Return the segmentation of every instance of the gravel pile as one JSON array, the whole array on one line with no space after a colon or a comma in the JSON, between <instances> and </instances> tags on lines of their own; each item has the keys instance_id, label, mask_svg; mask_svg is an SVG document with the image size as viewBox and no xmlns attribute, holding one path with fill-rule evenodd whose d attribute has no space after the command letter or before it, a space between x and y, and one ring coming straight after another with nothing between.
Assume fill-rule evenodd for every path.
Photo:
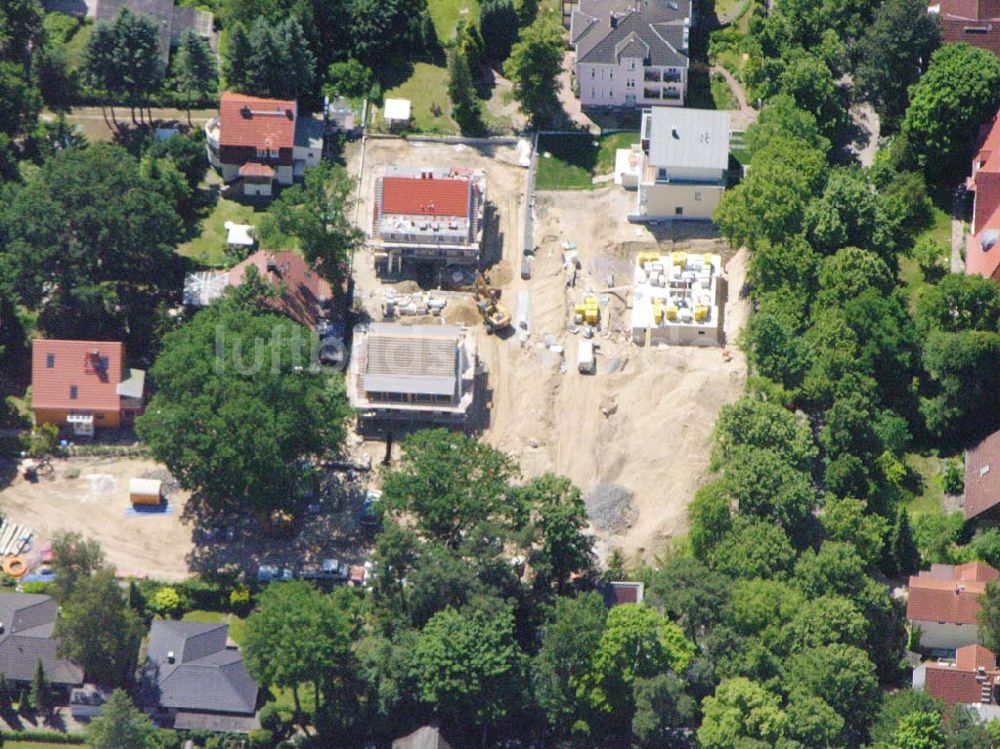
<instances>
[{"instance_id":1,"label":"gravel pile","mask_svg":"<svg viewBox=\"0 0 1000 749\"><path fill-rule=\"evenodd\" d=\"M632 502L632 494L628 489L616 484L600 484L584 496L584 500L589 517L596 530L616 534L623 533L631 527L637 516L637 511Z\"/></svg>"}]
</instances>

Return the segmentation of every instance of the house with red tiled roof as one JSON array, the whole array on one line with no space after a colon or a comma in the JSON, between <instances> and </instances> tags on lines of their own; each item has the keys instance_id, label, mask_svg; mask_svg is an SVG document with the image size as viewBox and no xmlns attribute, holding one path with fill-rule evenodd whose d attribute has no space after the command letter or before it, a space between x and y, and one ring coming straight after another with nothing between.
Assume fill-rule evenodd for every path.
<instances>
[{"instance_id":1,"label":"house with red tiled roof","mask_svg":"<svg viewBox=\"0 0 1000 749\"><path fill-rule=\"evenodd\" d=\"M37 424L51 424L61 427L71 427L75 435L92 436L95 428L129 426L143 410L145 371L125 367L124 345L119 342L35 339L33 343L31 407Z\"/></svg>"},{"instance_id":2,"label":"house with red tiled roof","mask_svg":"<svg viewBox=\"0 0 1000 749\"><path fill-rule=\"evenodd\" d=\"M1000 673L994 653L979 644L971 644L957 649L954 659L930 662L922 665L915 669L912 676L913 689L923 690L950 706L958 704L974 707L984 718L1000 717Z\"/></svg>"},{"instance_id":3,"label":"house with red tiled roof","mask_svg":"<svg viewBox=\"0 0 1000 749\"><path fill-rule=\"evenodd\" d=\"M920 630L920 647L930 650L952 650L978 642L978 623L977 618L980 608L979 598L989 581L1000 579L1000 572L983 562L975 561L960 565L933 564L930 569L910 577L907 605L907 618L912 626Z\"/></svg>"},{"instance_id":4,"label":"house with red tiled roof","mask_svg":"<svg viewBox=\"0 0 1000 749\"><path fill-rule=\"evenodd\" d=\"M1000 115L981 129L978 149L972 163L972 172L967 184L969 189L974 192L973 219L966 245L966 273L980 275L1000 282L1000 229Z\"/></svg>"},{"instance_id":5,"label":"house with red tiled roof","mask_svg":"<svg viewBox=\"0 0 1000 749\"><path fill-rule=\"evenodd\" d=\"M482 173L453 169L403 167L390 165L382 176L376 178L374 187L372 239L376 247L376 266L393 272L401 270L404 261L430 262L441 265L478 265L483 233L483 220L486 191L485 177Z\"/></svg>"},{"instance_id":6,"label":"house with red tiled roof","mask_svg":"<svg viewBox=\"0 0 1000 749\"><path fill-rule=\"evenodd\" d=\"M315 330L321 321L328 317L332 298L332 287L303 257L294 252L286 250L279 251L261 250L251 255L228 271L204 271L189 273L185 281L184 303L193 307L203 307L222 297L227 287L238 287L244 283L248 269L253 266L261 279L277 288L279 293L268 301L268 305L276 312L283 314L309 328Z\"/></svg>"},{"instance_id":7,"label":"house with red tiled roof","mask_svg":"<svg viewBox=\"0 0 1000 749\"><path fill-rule=\"evenodd\" d=\"M1000 0L940 0L929 6L929 12L938 17L942 43L964 42L986 50L1000 57Z\"/></svg>"},{"instance_id":8,"label":"house with red tiled roof","mask_svg":"<svg viewBox=\"0 0 1000 749\"><path fill-rule=\"evenodd\" d=\"M998 509L1000 505L1000 430L985 438L974 447L966 451L965 460L965 485L963 511L966 520L982 516L991 517L1000 516Z\"/></svg>"},{"instance_id":9,"label":"house with red tiled roof","mask_svg":"<svg viewBox=\"0 0 1000 749\"><path fill-rule=\"evenodd\" d=\"M275 185L287 186L304 176L305 170L318 165L323 153L323 122L299 112L297 102L290 100L266 99L225 91L220 100L219 115L206 122L206 147L210 163L219 170L225 184L236 183L247 197L271 197Z\"/></svg>"}]
</instances>

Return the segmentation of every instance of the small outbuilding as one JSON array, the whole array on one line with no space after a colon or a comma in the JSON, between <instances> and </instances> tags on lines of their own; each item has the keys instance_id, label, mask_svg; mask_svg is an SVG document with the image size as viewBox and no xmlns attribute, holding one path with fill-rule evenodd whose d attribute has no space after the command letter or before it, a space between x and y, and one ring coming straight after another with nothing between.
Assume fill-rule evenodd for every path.
<instances>
[{"instance_id":1,"label":"small outbuilding","mask_svg":"<svg viewBox=\"0 0 1000 749\"><path fill-rule=\"evenodd\" d=\"M132 478L129 485L130 500L133 505L160 505L162 501L162 483L160 480L152 479Z\"/></svg>"},{"instance_id":2,"label":"small outbuilding","mask_svg":"<svg viewBox=\"0 0 1000 749\"><path fill-rule=\"evenodd\" d=\"M391 129L408 127L411 116L411 102L407 99L391 99L385 99L383 115L386 126Z\"/></svg>"}]
</instances>

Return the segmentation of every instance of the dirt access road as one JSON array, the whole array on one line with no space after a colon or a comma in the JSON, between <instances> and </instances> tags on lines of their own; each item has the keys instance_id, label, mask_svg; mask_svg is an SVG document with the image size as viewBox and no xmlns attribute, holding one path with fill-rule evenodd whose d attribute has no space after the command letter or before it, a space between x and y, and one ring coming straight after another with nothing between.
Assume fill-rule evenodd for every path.
<instances>
[{"instance_id":1,"label":"dirt access road","mask_svg":"<svg viewBox=\"0 0 1000 749\"><path fill-rule=\"evenodd\" d=\"M497 236L491 240L491 281L503 290L502 302L515 312L521 291L530 296L530 334L524 343L516 336L487 336L467 295L449 294L444 320L472 326L487 375L488 419L481 438L517 458L526 479L550 471L570 477L585 493L600 484L615 483L631 491L636 515L630 526L617 534L598 532L600 555L619 547L631 558L651 559L686 526L686 505L707 477L711 432L720 407L740 396L747 375L742 355L730 345L728 358L717 348L640 348L625 336L628 296L608 298L606 332L599 334L598 373L589 377L575 371L576 336L567 330L572 303L587 289L601 289L609 272L618 284L628 283L630 265L638 251L659 247L721 252L726 262L729 294L724 321L731 342L747 316L747 306L737 298L745 273L746 253L735 253L716 237L712 227L690 225L654 232L624 220L635 194L613 186L592 191L538 193L534 238L537 251L530 280L520 279L520 233L525 173L511 148L484 149L375 139L368 143L359 225L370 232L372 180L386 164L459 166L486 171L488 192L498 211ZM369 251L355 256L355 280L368 314L379 320L384 283L376 277ZM582 264L582 275L575 289L566 288L561 243L576 242ZM383 455L384 445L373 440L362 447L377 460ZM348 169L357 174L357 148L348 152ZM416 291L413 280L391 285ZM565 361L551 346L564 347Z\"/></svg>"}]
</instances>

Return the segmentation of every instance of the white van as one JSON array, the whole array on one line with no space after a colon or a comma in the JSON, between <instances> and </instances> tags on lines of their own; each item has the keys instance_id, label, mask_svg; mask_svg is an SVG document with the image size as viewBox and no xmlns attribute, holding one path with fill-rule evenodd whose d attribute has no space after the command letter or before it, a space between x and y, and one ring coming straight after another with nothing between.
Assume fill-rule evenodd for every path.
<instances>
[{"instance_id":1,"label":"white van","mask_svg":"<svg viewBox=\"0 0 1000 749\"><path fill-rule=\"evenodd\" d=\"M593 340L589 339L580 339L578 349L578 372L586 374L594 374L596 371L596 363Z\"/></svg>"}]
</instances>

